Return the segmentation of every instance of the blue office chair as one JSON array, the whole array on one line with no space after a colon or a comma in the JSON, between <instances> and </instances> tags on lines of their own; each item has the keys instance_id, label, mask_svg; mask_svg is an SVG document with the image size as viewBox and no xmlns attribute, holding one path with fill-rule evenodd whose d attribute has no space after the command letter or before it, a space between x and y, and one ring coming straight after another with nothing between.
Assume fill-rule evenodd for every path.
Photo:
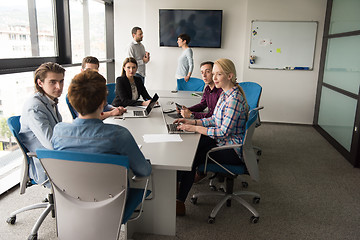
<instances>
[{"instance_id":1,"label":"blue office chair","mask_svg":"<svg viewBox=\"0 0 360 240\"><path fill-rule=\"evenodd\" d=\"M138 212L136 218L138 218L142 211L142 204L144 200L152 191L147 190L148 177L144 189L138 189L128 188L128 180L129 162L127 156L76 152L39 149L36 152L51 182L54 194L56 209L57 231L59 239L119 239L120 235L121 224L126 224L126 223L141 203L141 208Z\"/></svg>"},{"instance_id":2,"label":"blue office chair","mask_svg":"<svg viewBox=\"0 0 360 240\"><path fill-rule=\"evenodd\" d=\"M262 87L257 83L253 82L240 82L239 84L242 88L245 94L250 109L249 110L259 107L259 103L262 91ZM262 153L261 148L254 146L255 151L256 149L256 153L259 157ZM258 114L258 116L255 127L259 127L261 125L260 114Z\"/></svg>"},{"instance_id":3,"label":"blue office chair","mask_svg":"<svg viewBox=\"0 0 360 240\"><path fill-rule=\"evenodd\" d=\"M249 110L259 107L259 102L261 95L262 91L262 87L257 83L253 82L241 82L239 83L238 83L242 88L245 94L247 102L248 102L250 108Z\"/></svg>"},{"instance_id":4,"label":"blue office chair","mask_svg":"<svg viewBox=\"0 0 360 240\"><path fill-rule=\"evenodd\" d=\"M68 96L68 94L66 94L66 102L71 113L73 119L76 119L78 115L76 111L73 107L69 101Z\"/></svg>"},{"instance_id":5,"label":"blue office chair","mask_svg":"<svg viewBox=\"0 0 360 240\"><path fill-rule=\"evenodd\" d=\"M177 90L182 91L203 91L205 85L204 81L198 78L196 78L190 77L189 81L187 82L183 79L185 78L179 79L177 79Z\"/></svg>"},{"instance_id":6,"label":"blue office chair","mask_svg":"<svg viewBox=\"0 0 360 240\"><path fill-rule=\"evenodd\" d=\"M38 184L34 180L29 177L29 165L31 157L36 157L35 153L30 153L27 149L21 142L19 137L19 133L21 128L20 121L20 116L15 116L8 118L7 123L12 134L15 138L18 145L22 152L23 156L23 160L21 173L20 186L20 194L25 194L26 188ZM11 213L9 218L7 219L7 223L14 225L16 221L16 217L19 213L34 209L45 208L45 209L40 216L34 226L28 239L29 240L37 240L38 230L42 223L48 214L52 211L52 217L55 217L55 212L53 211L54 207L53 201L53 197L52 193L50 193L46 202L35 204L22 208Z\"/></svg>"},{"instance_id":7,"label":"blue office chair","mask_svg":"<svg viewBox=\"0 0 360 240\"><path fill-rule=\"evenodd\" d=\"M115 90L115 88L116 84L114 83L108 83L107 86L108 90L107 101L110 105L112 103L116 95Z\"/></svg>"},{"instance_id":8,"label":"blue office chair","mask_svg":"<svg viewBox=\"0 0 360 240\"><path fill-rule=\"evenodd\" d=\"M210 214L208 219L208 223L214 223L216 215L224 204L226 203L229 208L231 205L231 199L234 199L248 209L253 215L250 220L253 223L257 223L259 219L259 213L254 208L254 207L244 200L241 196L253 196L253 203L258 204L260 201L260 195L254 192L242 191L233 192L234 180L238 175L249 175L253 180L258 181L259 179L259 172L257 159L252 144L252 137L254 132L257 116L258 118L258 112L262 107L253 109L249 113L249 117L246 124L246 131L243 144L231 145L216 147L208 151L205 164L199 166L199 171L203 171L204 173L211 172L219 174L225 178L226 186L225 192L219 191L214 191L197 193L192 196L191 201L193 204L197 204L198 198L206 195L215 196L223 196L222 200L217 204ZM244 164L240 165L232 165L220 164L210 157L210 153L230 148L234 149L239 148L242 150Z\"/></svg>"}]
</instances>

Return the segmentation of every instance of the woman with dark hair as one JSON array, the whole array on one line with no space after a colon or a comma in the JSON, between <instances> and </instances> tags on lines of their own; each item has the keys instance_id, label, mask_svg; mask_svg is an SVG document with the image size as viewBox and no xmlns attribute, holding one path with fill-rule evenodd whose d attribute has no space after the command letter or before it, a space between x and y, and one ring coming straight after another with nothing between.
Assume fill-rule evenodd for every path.
<instances>
[{"instance_id":1,"label":"woman with dark hair","mask_svg":"<svg viewBox=\"0 0 360 240\"><path fill-rule=\"evenodd\" d=\"M122 75L116 79L116 94L115 98L112 103L112 105L117 107L120 106L126 107L127 106L146 106L151 102L151 98L144 85L141 78L135 76L138 67L137 62L133 57L129 57L124 60L123 64ZM139 100L140 95L144 101Z\"/></svg>"},{"instance_id":2,"label":"woman with dark hair","mask_svg":"<svg viewBox=\"0 0 360 240\"><path fill-rule=\"evenodd\" d=\"M178 59L178 64L176 72L176 78L179 79L185 78L183 79L187 82L188 82L191 76L193 69L194 66L193 61L193 54L192 49L188 46L191 40L189 35L185 34L179 34L177 42L178 46L182 48L183 52L182 53Z\"/></svg>"}]
</instances>

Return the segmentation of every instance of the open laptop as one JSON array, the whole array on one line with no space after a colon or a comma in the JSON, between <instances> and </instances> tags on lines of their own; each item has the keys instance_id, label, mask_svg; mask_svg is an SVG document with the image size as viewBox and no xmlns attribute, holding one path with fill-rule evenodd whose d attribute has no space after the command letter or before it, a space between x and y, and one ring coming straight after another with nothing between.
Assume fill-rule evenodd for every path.
<instances>
[{"instance_id":1,"label":"open laptop","mask_svg":"<svg viewBox=\"0 0 360 240\"><path fill-rule=\"evenodd\" d=\"M162 114L164 122L167 128L169 134L186 134L191 133L189 134L193 134L196 132L189 132L181 130L178 130L177 127L178 124L171 123L167 123L165 114L167 114L163 112Z\"/></svg>"},{"instance_id":2,"label":"open laptop","mask_svg":"<svg viewBox=\"0 0 360 240\"><path fill-rule=\"evenodd\" d=\"M152 99L145 110L128 110L123 114L123 118L141 118L148 117L151 111L154 107L159 98L159 96L155 93L154 97Z\"/></svg>"}]
</instances>

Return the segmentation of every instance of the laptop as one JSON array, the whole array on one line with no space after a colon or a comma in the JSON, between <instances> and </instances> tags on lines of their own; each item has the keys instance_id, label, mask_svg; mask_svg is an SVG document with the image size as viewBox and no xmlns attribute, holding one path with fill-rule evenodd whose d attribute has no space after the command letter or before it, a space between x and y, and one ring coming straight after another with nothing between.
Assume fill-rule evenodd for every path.
<instances>
[{"instance_id":1,"label":"laptop","mask_svg":"<svg viewBox=\"0 0 360 240\"><path fill-rule=\"evenodd\" d=\"M170 123L169 124L167 123L165 115L166 113L163 112L162 114L164 122L167 127L167 129L169 134L186 134L191 133L189 134L193 134L196 132L189 132L181 130L178 130L177 128L178 124ZM168 113L167 115L169 115Z\"/></svg>"},{"instance_id":2,"label":"laptop","mask_svg":"<svg viewBox=\"0 0 360 240\"><path fill-rule=\"evenodd\" d=\"M175 119L179 118L183 118L181 114L179 113L171 113L167 114L168 116Z\"/></svg>"},{"instance_id":3,"label":"laptop","mask_svg":"<svg viewBox=\"0 0 360 240\"><path fill-rule=\"evenodd\" d=\"M141 118L148 117L150 113L154 107L159 98L157 94L155 93L154 97L152 99L145 110L128 110L123 114L123 118Z\"/></svg>"}]
</instances>

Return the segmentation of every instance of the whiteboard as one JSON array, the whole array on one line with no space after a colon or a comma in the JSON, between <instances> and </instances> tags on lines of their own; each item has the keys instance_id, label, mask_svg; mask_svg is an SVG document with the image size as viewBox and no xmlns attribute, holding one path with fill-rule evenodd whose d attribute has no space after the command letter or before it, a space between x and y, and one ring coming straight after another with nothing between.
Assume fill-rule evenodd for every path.
<instances>
[{"instance_id":1,"label":"whiteboard","mask_svg":"<svg viewBox=\"0 0 360 240\"><path fill-rule=\"evenodd\" d=\"M254 69L273 69L296 70L313 70L313 64L317 27L318 23L314 21L304 22L266 21L252 21L250 54L249 59L249 68Z\"/></svg>"}]
</instances>

